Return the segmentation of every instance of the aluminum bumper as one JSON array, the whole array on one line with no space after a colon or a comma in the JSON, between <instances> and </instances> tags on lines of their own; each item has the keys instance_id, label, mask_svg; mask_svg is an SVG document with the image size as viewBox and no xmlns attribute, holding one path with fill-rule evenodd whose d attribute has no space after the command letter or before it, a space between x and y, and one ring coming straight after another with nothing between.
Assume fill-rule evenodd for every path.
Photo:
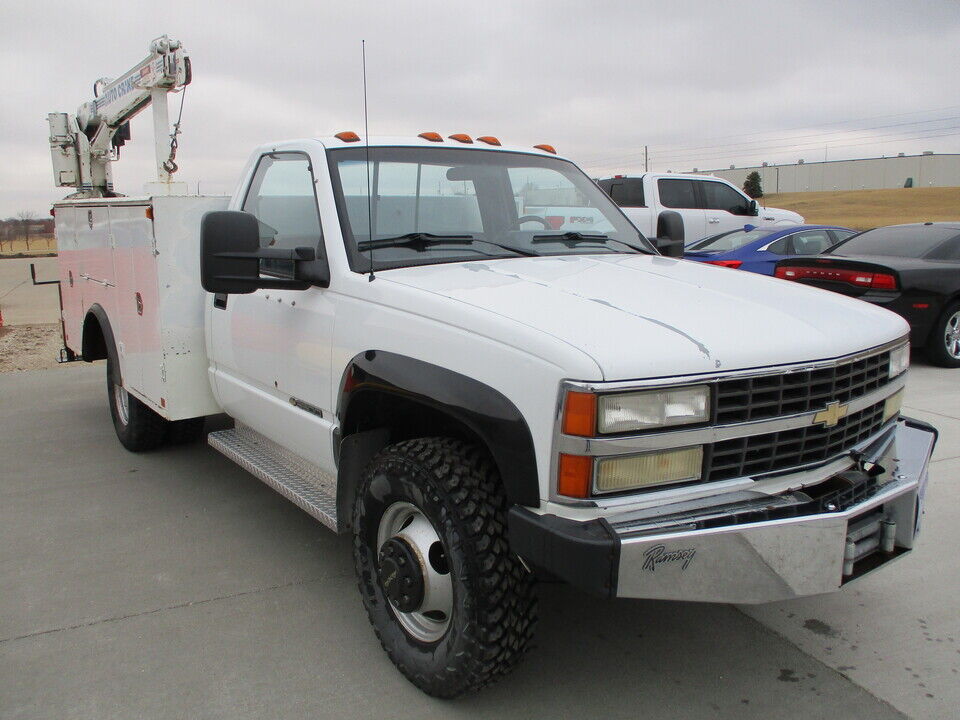
<instances>
[{"instance_id":1,"label":"aluminum bumper","mask_svg":"<svg viewBox=\"0 0 960 720\"><path fill-rule=\"evenodd\" d=\"M751 523L713 526L708 529L678 529L696 527L699 516L688 514L670 528L668 517L656 522L611 523L620 545L614 595L623 597L740 603L760 603L830 592L910 551L919 528L929 461L936 438L935 431L918 423L900 421L891 442L875 462L884 469L880 485L872 495L843 510ZM710 514L716 524L716 512Z\"/></svg>"},{"instance_id":2,"label":"aluminum bumper","mask_svg":"<svg viewBox=\"0 0 960 720\"><path fill-rule=\"evenodd\" d=\"M582 523L514 505L508 516L511 547L533 569L599 595L712 602L759 603L829 592L909 552L919 529L929 461L937 435L934 427L904 418L864 450L857 467L778 495L732 494L698 500L695 509L680 503ZM827 492L824 488L839 483L840 489Z\"/></svg>"}]
</instances>

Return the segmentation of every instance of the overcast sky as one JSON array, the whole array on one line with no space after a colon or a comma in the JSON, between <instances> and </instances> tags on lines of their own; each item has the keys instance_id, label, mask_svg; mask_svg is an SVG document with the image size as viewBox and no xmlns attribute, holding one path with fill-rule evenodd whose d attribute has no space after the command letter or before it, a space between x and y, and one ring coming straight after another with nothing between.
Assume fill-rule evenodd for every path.
<instances>
[{"instance_id":1,"label":"overcast sky","mask_svg":"<svg viewBox=\"0 0 960 720\"><path fill-rule=\"evenodd\" d=\"M4 1L0 21L0 61L4 83L0 111L0 218L28 209L43 215L67 191L53 186L45 117L51 111L75 112L99 76L117 76L146 56L150 39L165 33L181 40L192 59L195 79L186 92L177 177L206 192L230 192L251 147L267 141L363 129L359 41L366 38L371 134L412 135L425 130L495 135L516 144L551 143L593 175L643 169L643 145L650 145L651 169L676 171L779 162L814 161L923 151L960 152L960 3L874 0L838 2L594 1L377 2L170 0L107 2ZM147 110L132 123L133 141L113 171L120 192L137 195L153 170L151 116ZM170 113L175 114L180 96L173 96Z\"/></svg>"}]
</instances>

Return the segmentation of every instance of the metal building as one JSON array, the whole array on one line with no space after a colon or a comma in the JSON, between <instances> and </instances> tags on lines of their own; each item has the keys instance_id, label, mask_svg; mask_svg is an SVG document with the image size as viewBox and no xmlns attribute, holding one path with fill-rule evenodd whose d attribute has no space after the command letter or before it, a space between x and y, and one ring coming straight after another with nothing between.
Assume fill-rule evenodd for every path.
<instances>
[{"instance_id":1,"label":"metal building","mask_svg":"<svg viewBox=\"0 0 960 720\"><path fill-rule=\"evenodd\" d=\"M960 186L960 154L937 154L926 152L916 155L806 163L801 160L798 164L760 166L695 172L720 176L741 188L749 172L759 171L764 193L875 189L911 187L947 187Z\"/></svg>"}]
</instances>

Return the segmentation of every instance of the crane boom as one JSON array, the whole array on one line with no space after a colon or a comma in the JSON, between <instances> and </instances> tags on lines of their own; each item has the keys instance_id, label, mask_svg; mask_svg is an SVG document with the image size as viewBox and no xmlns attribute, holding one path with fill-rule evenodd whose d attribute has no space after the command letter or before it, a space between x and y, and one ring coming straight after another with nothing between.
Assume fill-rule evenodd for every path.
<instances>
[{"instance_id":1,"label":"crane boom","mask_svg":"<svg viewBox=\"0 0 960 720\"><path fill-rule=\"evenodd\" d=\"M166 94L184 88L191 80L190 61L179 42L164 35L150 42L150 55L116 79L102 78L94 84L95 99L81 105L75 116L62 113L49 113L50 143L55 181L58 186L78 188L78 197L101 197L114 194L109 162L118 159L118 149L129 137L129 121L149 104L153 107L155 144L158 180L170 190L172 166L169 162L170 137Z\"/></svg>"}]
</instances>

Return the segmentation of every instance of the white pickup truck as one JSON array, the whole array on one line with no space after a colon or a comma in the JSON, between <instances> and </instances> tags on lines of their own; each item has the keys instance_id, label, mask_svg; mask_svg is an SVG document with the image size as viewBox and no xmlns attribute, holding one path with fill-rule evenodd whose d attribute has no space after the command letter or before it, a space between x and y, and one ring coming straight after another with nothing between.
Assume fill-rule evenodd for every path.
<instances>
[{"instance_id":1,"label":"white pickup truck","mask_svg":"<svg viewBox=\"0 0 960 720\"><path fill-rule=\"evenodd\" d=\"M760 206L732 184L719 177L687 174L665 174L647 173L639 176L620 175L599 179L598 183L643 234L651 238L671 238L689 243L711 235L741 228L747 223L757 226L802 224L805 218L792 211ZM679 225L671 223L671 217L682 219L682 235L679 234Z\"/></svg>"},{"instance_id":2,"label":"white pickup truck","mask_svg":"<svg viewBox=\"0 0 960 720\"><path fill-rule=\"evenodd\" d=\"M226 413L235 426L209 433L208 443L336 532L351 533L360 595L385 650L403 674L429 694L448 698L482 687L512 669L529 645L536 617L535 579L557 579L605 597L758 603L832 591L910 551L919 528L935 429L900 415L909 359L908 326L898 315L838 294L662 255L594 182L550 147L506 147L495 138L423 133L419 137L361 138L354 133L262 145L252 153L233 197L196 196L172 181L178 124L170 136L165 97L190 83L190 64L179 43L164 36L151 43L149 57L116 79L98 81L95 98L76 113L48 116L55 181L78 192L54 205L66 356L106 363L107 395L119 441L132 452L203 436L206 416ZM110 172L131 117L153 102L158 181L140 198L116 195ZM709 179L646 176L650 235L654 216L674 226L681 212L688 239L707 234L710 190L687 190L692 206L666 202L660 183L719 184ZM683 247L656 241L676 256ZM768 221L801 221L785 213Z\"/></svg>"}]
</instances>

